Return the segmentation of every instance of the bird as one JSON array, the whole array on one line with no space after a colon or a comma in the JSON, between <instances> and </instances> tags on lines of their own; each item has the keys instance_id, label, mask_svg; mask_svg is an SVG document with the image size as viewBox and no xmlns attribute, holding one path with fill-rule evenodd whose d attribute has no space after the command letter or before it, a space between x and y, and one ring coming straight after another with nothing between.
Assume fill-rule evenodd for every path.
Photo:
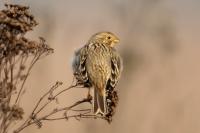
<instances>
[{"instance_id":1,"label":"bird","mask_svg":"<svg viewBox=\"0 0 200 133\"><path fill-rule=\"evenodd\" d=\"M72 64L73 72L78 84L82 85L89 88L94 87L93 112L95 115L100 114L104 116L108 113L108 108L106 98L106 92L110 89L114 89L116 86L118 82L121 75L122 69L122 59L121 57L115 48L115 45L119 43L119 38L114 34L110 32L104 31L106 32L99 32L91 36L91 37L87 43L76 51L75 52ZM90 91L88 91L88 95L90 95Z\"/></svg>"}]
</instances>

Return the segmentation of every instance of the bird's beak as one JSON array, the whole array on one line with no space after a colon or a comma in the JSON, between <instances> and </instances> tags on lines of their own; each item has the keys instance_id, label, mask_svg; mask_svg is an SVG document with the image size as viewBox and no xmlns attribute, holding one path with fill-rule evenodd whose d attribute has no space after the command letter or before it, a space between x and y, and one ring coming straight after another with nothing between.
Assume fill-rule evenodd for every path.
<instances>
[{"instance_id":1,"label":"bird's beak","mask_svg":"<svg viewBox=\"0 0 200 133\"><path fill-rule=\"evenodd\" d=\"M119 39L116 39L112 41L111 46L112 47L113 47L117 44L119 43Z\"/></svg>"},{"instance_id":2,"label":"bird's beak","mask_svg":"<svg viewBox=\"0 0 200 133\"><path fill-rule=\"evenodd\" d=\"M114 40L113 39L113 43L117 44L115 43L119 43L120 40L118 38Z\"/></svg>"}]
</instances>

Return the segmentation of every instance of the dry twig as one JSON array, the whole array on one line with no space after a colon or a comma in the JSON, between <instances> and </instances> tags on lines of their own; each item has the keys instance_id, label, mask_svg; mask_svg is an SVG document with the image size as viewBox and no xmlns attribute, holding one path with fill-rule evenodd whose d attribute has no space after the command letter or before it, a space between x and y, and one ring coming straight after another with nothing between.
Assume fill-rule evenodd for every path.
<instances>
[{"instance_id":1,"label":"dry twig","mask_svg":"<svg viewBox=\"0 0 200 133\"><path fill-rule=\"evenodd\" d=\"M104 117L98 116L92 114L91 109L73 109L76 107L84 103L91 103L91 97L87 98L83 98L82 100L76 102L71 105L66 107L56 108L52 109L49 113L47 113L44 115L40 116L40 113L41 115L43 110L44 112L45 107L51 103L56 100L56 98L62 94L63 93L73 88L77 87L77 85L72 85L58 92L54 95L51 94L62 84L61 82L57 82L55 85L50 88L48 92L43 95L38 101L32 112L25 122L17 129L16 128L15 133L19 133L21 131L25 128L31 125L36 124L39 128L42 127L42 122L45 121L52 121L64 119L68 120L70 118L74 118L78 119L85 118L100 118L104 119ZM58 117L52 117L57 114L58 114L62 115ZM43 104L41 104L43 100L47 101Z\"/></svg>"}]
</instances>

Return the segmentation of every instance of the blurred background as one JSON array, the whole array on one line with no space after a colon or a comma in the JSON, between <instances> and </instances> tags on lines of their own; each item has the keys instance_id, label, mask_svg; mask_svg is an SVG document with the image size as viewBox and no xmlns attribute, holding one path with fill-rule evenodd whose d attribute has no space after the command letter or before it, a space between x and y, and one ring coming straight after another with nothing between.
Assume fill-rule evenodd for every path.
<instances>
[{"instance_id":1,"label":"blurred background","mask_svg":"<svg viewBox=\"0 0 200 133\"><path fill-rule=\"evenodd\" d=\"M33 106L43 93L53 84L58 80L64 82L64 86L68 86L71 82L73 77L71 66L72 59L74 51L85 44L92 34L101 31L110 31L116 34L121 40L120 45L116 46L120 52L124 61L124 70L121 79L117 88L119 92L120 98L119 104L113 121L109 126L104 120L84 119L78 121L74 119L67 121L45 122L43 128L37 130L36 126L32 126L24 130L23 133L27 132L32 133L42 133L46 132L51 133L64 133L68 132L75 133L148 133L200 133L200 28L200 0L97 0L61 0L57 1L53 0L4 0L0 2L0 7L2 10L4 2L13 3L18 3L29 6L39 24L32 32L27 35L32 39L36 39L40 36L44 37L49 45L55 49L55 53L38 62L32 72L26 85L27 91L24 96L25 102L21 106L25 107L26 116L31 111ZM77 89L69 93L65 93L59 100L62 105L68 105L86 95L87 89Z\"/></svg>"}]
</instances>

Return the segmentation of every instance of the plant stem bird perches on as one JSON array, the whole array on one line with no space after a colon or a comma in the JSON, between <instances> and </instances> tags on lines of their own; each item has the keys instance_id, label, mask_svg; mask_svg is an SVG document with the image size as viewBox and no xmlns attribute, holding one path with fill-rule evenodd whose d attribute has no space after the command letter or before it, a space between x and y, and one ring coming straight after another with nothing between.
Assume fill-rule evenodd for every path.
<instances>
[{"instance_id":1,"label":"plant stem bird perches on","mask_svg":"<svg viewBox=\"0 0 200 133\"><path fill-rule=\"evenodd\" d=\"M38 41L34 41L27 38L25 36L27 32L32 30L38 24L35 19L33 15L29 11L29 7L19 5L5 4L6 9L0 11L0 133L7 133L12 125L19 123L17 128L13 131L16 133L19 133L27 127L34 124L41 128L43 121L51 121L64 119L75 118L78 120L81 118L101 118L111 122L111 117L107 118L100 116L93 115L90 108L85 108L77 109L77 105L78 106L85 103L91 103L91 97L86 98L82 98L69 106L57 108L54 108L47 113L43 113L44 109L54 101L62 94L73 88L78 87L82 87L77 84L59 90L59 88L62 84L61 82L57 82L43 95L39 99L28 118L24 118L24 110L19 103L23 103L22 97L26 89L25 87L24 87L28 77L31 75L31 71L34 65L42 58L52 53L53 53L53 49L48 46L45 41L41 36ZM57 117L59 113L61 115ZM23 123L20 125L21 121Z\"/></svg>"}]
</instances>

